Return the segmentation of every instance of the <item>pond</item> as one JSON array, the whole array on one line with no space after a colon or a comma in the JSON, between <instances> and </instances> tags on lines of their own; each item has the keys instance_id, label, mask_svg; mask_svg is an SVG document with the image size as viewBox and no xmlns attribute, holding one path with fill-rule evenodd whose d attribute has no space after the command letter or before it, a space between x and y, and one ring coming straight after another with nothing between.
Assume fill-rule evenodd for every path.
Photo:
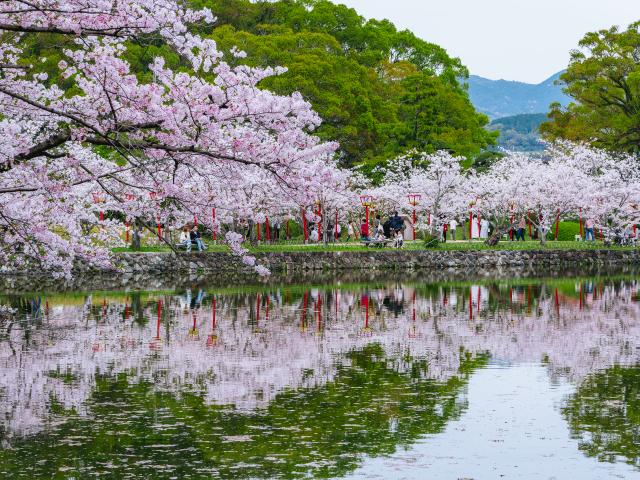
<instances>
[{"instance_id":1,"label":"pond","mask_svg":"<svg viewBox=\"0 0 640 480\"><path fill-rule=\"evenodd\" d=\"M21 479L148 478L408 478L483 479L506 478L640 478L640 284L634 274L587 277L432 281L416 279L318 285L278 285L237 288L208 288L204 285L161 291L106 291L0 295L0 317L0 477Z\"/></svg>"}]
</instances>

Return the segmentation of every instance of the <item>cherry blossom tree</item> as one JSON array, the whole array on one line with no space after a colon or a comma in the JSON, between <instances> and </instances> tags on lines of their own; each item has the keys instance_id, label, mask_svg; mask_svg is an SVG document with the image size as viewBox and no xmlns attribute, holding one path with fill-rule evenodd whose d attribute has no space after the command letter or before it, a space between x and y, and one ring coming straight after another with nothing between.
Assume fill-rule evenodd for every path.
<instances>
[{"instance_id":1,"label":"cherry blossom tree","mask_svg":"<svg viewBox=\"0 0 640 480\"><path fill-rule=\"evenodd\" d=\"M75 257L106 265L110 260L107 247L118 243L123 223L132 221L154 232L157 225L198 217L207 226L230 221L239 205L247 208L247 191L254 193L258 185L267 191L253 199L282 198L299 203L324 176L314 175L319 169L334 170L330 159L336 146L309 135L321 122L301 95L278 96L257 87L264 78L281 73L284 69L233 67L226 63L213 41L190 32L190 23L214 21L209 10L192 11L171 0L32 1L14 0L0 4L0 29L4 40L0 47L0 129L4 144L0 156L0 256L2 263L20 266L36 260L46 268L68 274ZM63 49L58 78L49 78L34 65L27 64L19 43L28 35L44 34L73 39L74 47ZM170 46L180 57L185 68L174 72L159 55L148 67L153 81L142 81L124 57L129 44L153 38ZM64 90L58 85L59 78L73 82L73 90ZM221 212L216 222L211 216L212 207ZM110 212L103 221L101 212ZM240 58L244 52L233 51Z\"/></svg>"},{"instance_id":2,"label":"cherry blossom tree","mask_svg":"<svg viewBox=\"0 0 640 480\"><path fill-rule=\"evenodd\" d=\"M371 191L375 198L381 200L389 209L402 210L408 214L412 209L407 200L407 194L419 194L421 198L419 209L421 213L422 223L432 234L443 225L464 212L468 197L468 185L461 164L464 159L459 157L455 157L444 151L428 154L421 152L412 151L389 162L388 166L378 171L385 176L382 185Z\"/></svg>"}]
</instances>

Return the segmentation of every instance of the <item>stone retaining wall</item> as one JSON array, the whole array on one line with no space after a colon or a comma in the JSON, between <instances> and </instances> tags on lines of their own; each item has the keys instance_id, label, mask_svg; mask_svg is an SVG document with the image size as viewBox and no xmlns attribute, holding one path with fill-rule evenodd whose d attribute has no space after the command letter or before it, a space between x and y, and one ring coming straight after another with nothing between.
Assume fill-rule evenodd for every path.
<instances>
[{"instance_id":1,"label":"stone retaining wall","mask_svg":"<svg viewBox=\"0 0 640 480\"><path fill-rule=\"evenodd\" d=\"M311 271L370 270L404 270L446 268L457 268L477 270L486 268L503 267L571 266L590 265L606 266L611 265L628 265L640 263L640 252L635 250L593 250L495 251L387 250L377 251L373 250L352 252L316 252L263 253L257 255L258 262L268 268L274 273L285 273ZM118 255L118 262L122 271L131 273L146 272L212 272L229 274L250 273L250 269L240 266L237 258L227 253L198 253L175 255L167 254L123 253Z\"/></svg>"},{"instance_id":2,"label":"stone retaining wall","mask_svg":"<svg viewBox=\"0 0 640 480\"><path fill-rule=\"evenodd\" d=\"M200 286L215 287L254 284L313 284L317 285L340 282L385 281L440 281L457 279L522 278L549 276L600 275L614 272L633 273L640 264L640 251L630 250L492 251L452 251L373 250L353 252L299 252L258 254L258 261L272 270L273 276L261 278L250 268L242 266L237 258L227 253L196 253L175 255L166 253L117 253L118 270L100 271L79 264L72 279L56 279L43 272L9 272L0 275L0 292L137 289L150 290Z\"/></svg>"}]
</instances>

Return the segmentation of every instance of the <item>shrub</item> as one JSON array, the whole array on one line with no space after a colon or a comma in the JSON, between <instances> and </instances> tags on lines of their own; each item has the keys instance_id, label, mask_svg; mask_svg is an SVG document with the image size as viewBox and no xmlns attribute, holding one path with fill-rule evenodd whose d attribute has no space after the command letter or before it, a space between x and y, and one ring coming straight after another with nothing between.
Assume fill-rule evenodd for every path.
<instances>
[{"instance_id":1,"label":"shrub","mask_svg":"<svg viewBox=\"0 0 640 480\"><path fill-rule=\"evenodd\" d=\"M429 233L425 233L424 236L424 244L425 248L431 249L438 248L439 242L439 238Z\"/></svg>"},{"instance_id":2,"label":"shrub","mask_svg":"<svg viewBox=\"0 0 640 480\"><path fill-rule=\"evenodd\" d=\"M558 241L573 241L580 232L579 222L567 221L561 221L559 225L558 232ZM548 240L555 240L555 221L547 235Z\"/></svg>"}]
</instances>

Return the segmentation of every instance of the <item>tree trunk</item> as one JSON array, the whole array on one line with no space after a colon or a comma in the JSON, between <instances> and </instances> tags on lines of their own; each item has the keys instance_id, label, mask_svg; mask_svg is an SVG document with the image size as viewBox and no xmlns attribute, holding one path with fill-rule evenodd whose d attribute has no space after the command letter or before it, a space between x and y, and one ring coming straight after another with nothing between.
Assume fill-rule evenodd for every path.
<instances>
[{"instance_id":1,"label":"tree trunk","mask_svg":"<svg viewBox=\"0 0 640 480\"><path fill-rule=\"evenodd\" d=\"M493 246L491 247L498 245L499 242L503 235L509 231L512 227L511 225L498 229L496 229L492 235L484 242L488 246Z\"/></svg>"},{"instance_id":2,"label":"tree trunk","mask_svg":"<svg viewBox=\"0 0 640 480\"><path fill-rule=\"evenodd\" d=\"M134 227L132 238L132 242L131 247L133 250L138 251L141 249L141 240L140 227L138 221L136 220L133 225Z\"/></svg>"},{"instance_id":3,"label":"tree trunk","mask_svg":"<svg viewBox=\"0 0 640 480\"><path fill-rule=\"evenodd\" d=\"M546 245L547 235L547 229L544 227L540 226L538 229L539 236L540 238L540 243L542 246Z\"/></svg>"}]
</instances>

